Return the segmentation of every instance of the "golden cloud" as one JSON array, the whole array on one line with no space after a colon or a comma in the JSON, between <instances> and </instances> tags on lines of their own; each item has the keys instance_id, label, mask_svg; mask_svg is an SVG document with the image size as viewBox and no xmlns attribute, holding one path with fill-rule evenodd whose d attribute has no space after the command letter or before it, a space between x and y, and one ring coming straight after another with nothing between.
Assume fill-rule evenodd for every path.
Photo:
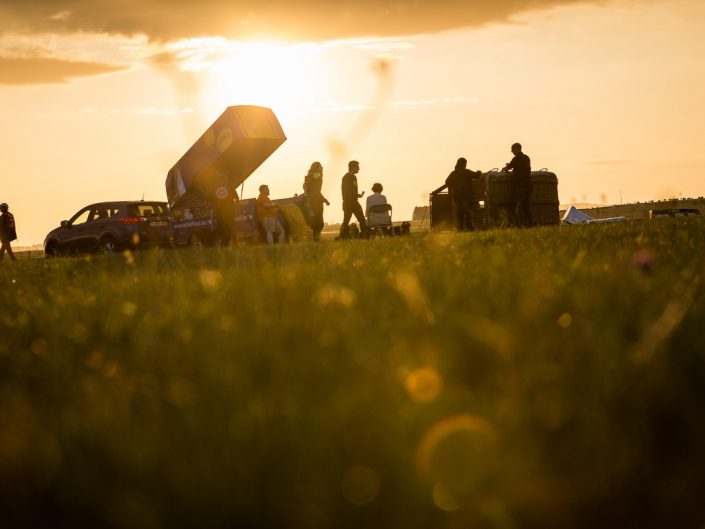
<instances>
[{"instance_id":1,"label":"golden cloud","mask_svg":"<svg viewBox=\"0 0 705 529\"><path fill-rule=\"evenodd\" d=\"M126 69L126 67L93 62L72 61L52 58L38 57L14 58L0 57L0 84L11 85L64 83L73 78L91 76L114 72Z\"/></svg>"},{"instance_id":2,"label":"golden cloud","mask_svg":"<svg viewBox=\"0 0 705 529\"><path fill-rule=\"evenodd\" d=\"M608 0L438 0L431 2L416 0L342 0L338 2L327 0L244 0L236 2L229 0L105 0L65 0L58 8L55 0L38 0L30 2L14 2L0 7L0 18L4 21L1 33L73 33L78 31L127 35L143 34L156 41L172 41L185 38L217 35L229 38L280 38L294 40L326 40L359 37L380 37L428 33L505 21L522 12L580 3L600 3Z\"/></svg>"}]
</instances>

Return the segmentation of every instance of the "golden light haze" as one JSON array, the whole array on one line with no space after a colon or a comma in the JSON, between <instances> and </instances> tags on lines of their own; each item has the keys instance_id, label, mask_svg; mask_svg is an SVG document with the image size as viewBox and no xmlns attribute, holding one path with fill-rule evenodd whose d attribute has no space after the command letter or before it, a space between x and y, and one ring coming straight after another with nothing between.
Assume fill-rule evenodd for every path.
<instances>
[{"instance_id":1,"label":"golden light haze","mask_svg":"<svg viewBox=\"0 0 705 529\"><path fill-rule=\"evenodd\" d=\"M558 174L561 201L631 201L705 194L702 175L705 73L703 69L705 4L692 0L634 2L617 0L602 2L540 2L533 11L518 11L519 2L470 2L476 9L463 9L458 2L443 2L439 13L402 10L393 17L377 8L387 2L349 3L355 16L342 17L346 4L304 2L285 30L283 3L269 2L257 30L262 38L243 38L242 19L233 18L234 31L228 33L225 2L203 3L219 16L194 18L195 31L152 27L139 17L124 29L103 18L92 18L81 1L73 11L34 14L14 6L0 10L13 23L0 34L0 157L0 201L8 202L18 221L19 245L41 242L48 231L86 204L102 200L165 199L165 173L227 105L255 104L273 107L289 139L245 184L244 196L253 196L260 183L268 183L275 198L297 194L310 163L318 159L325 165L324 193L333 205L324 212L328 222L341 220L340 181L349 158L361 160L360 185L368 193L373 182L382 182L397 220L409 219L414 206L426 204L428 192L442 183L459 156L466 156L472 169L491 169L510 160L510 143L521 141L535 168L547 167ZM185 24L190 7L164 7L157 0L148 4Z\"/></svg>"}]
</instances>

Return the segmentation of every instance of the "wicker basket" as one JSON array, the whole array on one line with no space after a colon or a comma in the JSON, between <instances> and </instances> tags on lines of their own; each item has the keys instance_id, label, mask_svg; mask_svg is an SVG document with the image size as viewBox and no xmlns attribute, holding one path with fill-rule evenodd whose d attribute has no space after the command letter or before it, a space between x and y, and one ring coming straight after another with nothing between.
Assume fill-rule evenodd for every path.
<instances>
[{"instance_id":1,"label":"wicker basket","mask_svg":"<svg viewBox=\"0 0 705 529\"><path fill-rule=\"evenodd\" d=\"M531 205L536 222L540 225L558 225L560 221L559 207L558 203L552 204L537 204L535 203Z\"/></svg>"},{"instance_id":2,"label":"wicker basket","mask_svg":"<svg viewBox=\"0 0 705 529\"><path fill-rule=\"evenodd\" d=\"M472 226L474 230L482 230L487 229L490 227L488 223L487 210L484 208L477 209L473 209L471 212L471 218Z\"/></svg>"},{"instance_id":3,"label":"wicker basket","mask_svg":"<svg viewBox=\"0 0 705 529\"><path fill-rule=\"evenodd\" d=\"M512 184L512 176L510 173L495 171L490 171L484 175L486 190L487 201L490 206L496 206L514 203L514 194Z\"/></svg>"},{"instance_id":4,"label":"wicker basket","mask_svg":"<svg viewBox=\"0 0 705 529\"><path fill-rule=\"evenodd\" d=\"M532 182L533 186L532 199L532 204L559 204L558 191L558 180L555 174L544 169L540 171L532 172Z\"/></svg>"},{"instance_id":5,"label":"wicker basket","mask_svg":"<svg viewBox=\"0 0 705 529\"><path fill-rule=\"evenodd\" d=\"M512 182L513 178L511 173L495 171L492 171L484 174L488 203L493 206L513 204L515 200ZM532 172L531 175L533 187L532 198L532 204L559 204L558 193L558 180L555 174L546 170Z\"/></svg>"},{"instance_id":6,"label":"wicker basket","mask_svg":"<svg viewBox=\"0 0 705 529\"><path fill-rule=\"evenodd\" d=\"M486 180L484 177L472 178L472 200L479 202L485 202L487 189Z\"/></svg>"}]
</instances>

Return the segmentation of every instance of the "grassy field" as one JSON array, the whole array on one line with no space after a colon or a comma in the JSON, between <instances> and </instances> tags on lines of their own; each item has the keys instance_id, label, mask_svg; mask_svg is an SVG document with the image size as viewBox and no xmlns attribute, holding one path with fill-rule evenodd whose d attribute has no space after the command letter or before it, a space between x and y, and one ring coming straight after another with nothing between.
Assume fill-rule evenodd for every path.
<instances>
[{"instance_id":1,"label":"grassy field","mask_svg":"<svg viewBox=\"0 0 705 529\"><path fill-rule=\"evenodd\" d=\"M0 264L0 527L103 528L245 527L318 529L379 528L669 527L702 529L705 519L705 221L688 218L665 221L421 236L383 240L334 242L278 247L160 251L101 257L25 260Z\"/></svg>"}]
</instances>

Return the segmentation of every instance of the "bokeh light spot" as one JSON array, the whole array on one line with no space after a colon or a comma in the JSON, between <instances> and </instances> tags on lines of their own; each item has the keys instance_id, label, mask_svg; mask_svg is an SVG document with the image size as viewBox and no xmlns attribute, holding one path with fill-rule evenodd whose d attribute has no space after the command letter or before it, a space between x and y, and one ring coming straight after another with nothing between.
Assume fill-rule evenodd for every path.
<instances>
[{"instance_id":1,"label":"bokeh light spot","mask_svg":"<svg viewBox=\"0 0 705 529\"><path fill-rule=\"evenodd\" d=\"M426 432L418 446L416 456L416 464L421 474L434 483L441 483L452 496L458 498L480 495L487 493L496 474L499 460L497 437L495 430L487 420L473 415L464 414L444 419L436 423Z\"/></svg>"},{"instance_id":2,"label":"bokeh light spot","mask_svg":"<svg viewBox=\"0 0 705 529\"><path fill-rule=\"evenodd\" d=\"M101 353L97 351L93 351L86 357L85 364L87 368L99 371L103 366L103 357Z\"/></svg>"},{"instance_id":3,"label":"bokeh light spot","mask_svg":"<svg viewBox=\"0 0 705 529\"><path fill-rule=\"evenodd\" d=\"M435 506L444 511L451 512L459 509L461 505L445 487L442 483L437 483L433 489L432 495Z\"/></svg>"},{"instance_id":4,"label":"bokeh light spot","mask_svg":"<svg viewBox=\"0 0 705 529\"><path fill-rule=\"evenodd\" d=\"M35 338L30 345L30 349L33 354L37 356L42 356L46 354L48 347L48 343L46 339L42 338Z\"/></svg>"},{"instance_id":5,"label":"bokeh light spot","mask_svg":"<svg viewBox=\"0 0 705 529\"><path fill-rule=\"evenodd\" d=\"M202 286L204 290L209 291L213 291L217 289L220 284L222 280L222 275L220 271L214 270L210 270L204 269L199 272L199 279Z\"/></svg>"},{"instance_id":6,"label":"bokeh light spot","mask_svg":"<svg viewBox=\"0 0 705 529\"><path fill-rule=\"evenodd\" d=\"M437 371L431 368L421 368L415 370L408 374L405 383L406 390L411 399L417 402L422 403L430 402L436 399L442 390L442 380Z\"/></svg>"},{"instance_id":7,"label":"bokeh light spot","mask_svg":"<svg viewBox=\"0 0 705 529\"><path fill-rule=\"evenodd\" d=\"M135 262L134 257L134 255L132 251L128 249L125 249L123 253L123 257L125 261L125 263L129 266L133 266Z\"/></svg>"},{"instance_id":8,"label":"bokeh light spot","mask_svg":"<svg viewBox=\"0 0 705 529\"><path fill-rule=\"evenodd\" d=\"M342 494L346 501L353 505L362 506L369 504L375 500L379 492L381 483L379 477L375 471L367 467L361 466L354 466L347 470L343 476L341 484Z\"/></svg>"},{"instance_id":9,"label":"bokeh light spot","mask_svg":"<svg viewBox=\"0 0 705 529\"><path fill-rule=\"evenodd\" d=\"M342 307L351 307L356 301L356 295L354 291L345 287L333 285L328 285L319 289L315 297L316 300L319 305L324 306L336 305Z\"/></svg>"},{"instance_id":10,"label":"bokeh light spot","mask_svg":"<svg viewBox=\"0 0 705 529\"><path fill-rule=\"evenodd\" d=\"M134 316L137 310L137 305L131 302L127 301L125 301L122 306L122 312L125 316L130 317Z\"/></svg>"},{"instance_id":11,"label":"bokeh light spot","mask_svg":"<svg viewBox=\"0 0 705 529\"><path fill-rule=\"evenodd\" d=\"M560 316L558 320L558 324L560 327L565 329L571 326L573 319L572 315L568 313L565 313Z\"/></svg>"}]
</instances>

